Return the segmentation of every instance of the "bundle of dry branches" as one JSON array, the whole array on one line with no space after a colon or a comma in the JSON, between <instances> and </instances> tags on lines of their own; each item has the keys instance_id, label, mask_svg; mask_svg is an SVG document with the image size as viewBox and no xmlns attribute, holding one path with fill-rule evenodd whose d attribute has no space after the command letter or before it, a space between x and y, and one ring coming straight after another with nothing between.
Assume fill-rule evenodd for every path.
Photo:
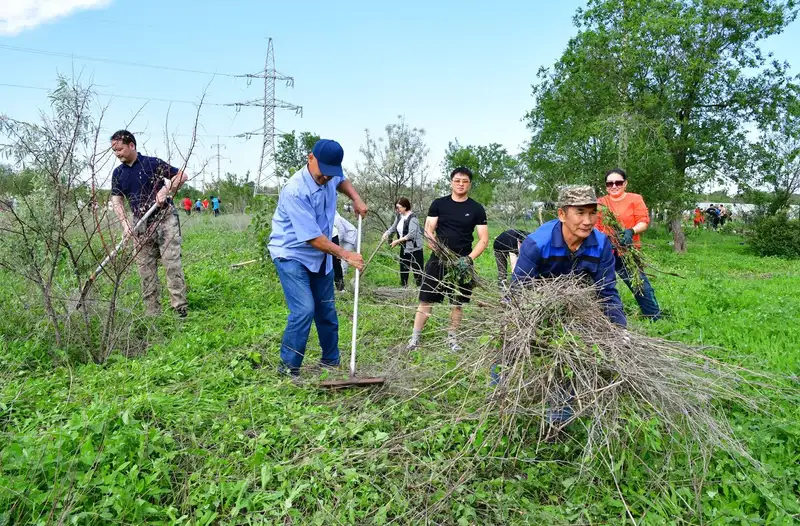
<instances>
[{"instance_id":1,"label":"bundle of dry branches","mask_svg":"<svg viewBox=\"0 0 800 526\"><path fill-rule=\"evenodd\" d=\"M461 362L473 375L484 375L492 369L494 380L483 415L498 420L500 434L505 435L521 428L529 429L531 421L539 423L539 439L576 421L588 429L587 453L589 457L599 448L605 449L627 419L636 418L646 422L656 417L667 431L681 434L707 452L717 448L736 454L749 457L735 439L729 426L714 408L719 402L732 402L755 408L757 402L743 393L742 387L751 373L708 357L698 348L633 332L613 324L604 316L602 303L594 289L577 277L566 276L533 282L531 287L517 289L507 301L495 301L482 310L483 331L493 328L496 335Z\"/></svg>"},{"instance_id":2,"label":"bundle of dry branches","mask_svg":"<svg viewBox=\"0 0 800 526\"><path fill-rule=\"evenodd\" d=\"M467 260L466 256L461 256L452 250L436 238L424 233L429 247L435 254L443 265L445 272L443 283L446 287L456 288L460 285L472 283L474 285L480 285L481 281L480 277L476 271L472 262Z\"/></svg>"}]
</instances>

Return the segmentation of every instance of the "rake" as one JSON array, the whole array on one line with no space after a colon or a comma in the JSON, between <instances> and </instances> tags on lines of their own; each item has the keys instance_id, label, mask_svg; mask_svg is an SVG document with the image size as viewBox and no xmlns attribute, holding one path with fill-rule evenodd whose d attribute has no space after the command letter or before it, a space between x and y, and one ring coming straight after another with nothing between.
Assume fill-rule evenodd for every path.
<instances>
[{"instance_id":1,"label":"rake","mask_svg":"<svg viewBox=\"0 0 800 526\"><path fill-rule=\"evenodd\" d=\"M360 277L363 271L356 269L354 291L353 325L351 342L350 371L349 378L345 380L326 380L320 383L320 387L331 389L337 389L353 387L366 387L370 386L381 385L385 383L385 378L381 377L366 377L360 378L356 376L356 351L357 341L358 311L359 293ZM358 237L356 251L359 254L361 250L362 226L362 217L358 216Z\"/></svg>"}]
</instances>

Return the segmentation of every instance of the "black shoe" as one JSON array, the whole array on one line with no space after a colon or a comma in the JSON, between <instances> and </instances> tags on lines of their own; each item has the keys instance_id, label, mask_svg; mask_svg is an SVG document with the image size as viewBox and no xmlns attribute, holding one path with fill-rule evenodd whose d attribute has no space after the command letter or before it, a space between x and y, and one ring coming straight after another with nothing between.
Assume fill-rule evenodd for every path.
<instances>
[{"instance_id":1,"label":"black shoe","mask_svg":"<svg viewBox=\"0 0 800 526\"><path fill-rule=\"evenodd\" d=\"M188 308L184 306L183 307L179 307L175 309L177 313L180 318L186 318L188 314Z\"/></svg>"}]
</instances>

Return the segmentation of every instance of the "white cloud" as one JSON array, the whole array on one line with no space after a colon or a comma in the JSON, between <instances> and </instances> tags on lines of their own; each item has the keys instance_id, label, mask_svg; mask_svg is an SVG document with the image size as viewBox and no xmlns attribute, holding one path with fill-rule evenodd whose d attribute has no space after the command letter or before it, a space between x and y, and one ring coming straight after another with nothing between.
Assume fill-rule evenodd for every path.
<instances>
[{"instance_id":1,"label":"white cloud","mask_svg":"<svg viewBox=\"0 0 800 526\"><path fill-rule=\"evenodd\" d=\"M27 29L31 29L43 23L67 16L76 11L90 9L104 8L113 0L0 0L0 35L15 35Z\"/></svg>"}]
</instances>

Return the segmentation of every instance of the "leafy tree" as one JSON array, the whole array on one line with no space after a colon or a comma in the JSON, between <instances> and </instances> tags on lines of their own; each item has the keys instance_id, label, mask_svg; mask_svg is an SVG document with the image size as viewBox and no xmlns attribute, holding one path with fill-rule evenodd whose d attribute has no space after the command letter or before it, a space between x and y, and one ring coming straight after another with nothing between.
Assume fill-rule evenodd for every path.
<instances>
[{"instance_id":1,"label":"leafy tree","mask_svg":"<svg viewBox=\"0 0 800 526\"><path fill-rule=\"evenodd\" d=\"M517 184L524 181L526 173L516 157L509 154L506 148L496 142L487 146L461 145L457 139L448 145L443 163L443 168L447 176L456 168L462 166L470 169L473 173L473 181L471 195L475 200L487 205L492 202L495 185L500 182L511 184ZM519 186L524 189L524 184Z\"/></svg>"},{"instance_id":2,"label":"leafy tree","mask_svg":"<svg viewBox=\"0 0 800 526\"><path fill-rule=\"evenodd\" d=\"M356 170L360 186L367 187L367 193L373 202L383 203L391 207L399 197L405 196L415 203L427 176L427 158L429 151L425 142L425 131L420 128L414 128L408 125L402 116L398 116L398 122L385 126L386 136L374 140L369 131L365 129L366 141L359 150L364 158L363 163L357 163Z\"/></svg>"},{"instance_id":3,"label":"leafy tree","mask_svg":"<svg viewBox=\"0 0 800 526\"><path fill-rule=\"evenodd\" d=\"M34 172L30 169L24 169L20 172L16 172L9 166L0 165L0 199L10 198L12 196L17 198L29 195L33 190Z\"/></svg>"},{"instance_id":4,"label":"leafy tree","mask_svg":"<svg viewBox=\"0 0 800 526\"><path fill-rule=\"evenodd\" d=\"M218 196L223 203L223 207L230 205L234 211L241 213L245 212L253 196L255 183L249 179L251 173L248 171L243 177L233 173L227 172L223 179L214 181L205 194Z\"/></svg>"},{"instance_id":5,"label":"leafy tree","mask_svg":"<svg viewBox=\"0 0 800 526\"><path fill-rule=\"evenodd\" d=\"M537 199L534 189L530 188L524 184L498 184L494 186L492 195L490 215L493 223L499 222L505 228L517 227L519 222L524 219L531 219L534 213L533 204Z\"/></svg>"},{"instance_id":6,"label":"leafy tree","mask_svg":"<svg viewBox=\"0 0 800 526\"><path fill-rule=\"evenodd\" d=\"M751 146L748 152L749 166L736 180L744 191L752 193L766 190L763 195L766 215L774 215L781 211L786 211L794 194L800 192L800 116L787 114L781 116L774 124L761 131L759 141Z\"/></svg>"},{"instance_id":7,"label":"leafy tree","mask_svg":"<svg viewBox=\"0 0 800 526\"><path fill-rule=\"evenodd\" d=\"M308 155L312 150L314 145L321 137L310 132L301 132L298 136L294 130L290 133L285 133L279 136L276 152L276 167L278 176L284 179L288 178L303 167L307 163Z\"/></svg>"},{"instance_id":8,"label":"leafy tree","mask_svg":"<svg viewBox=\"0 0 800 526\"><path fill-rule=\"evenodd\" d=\"M176 200L179 201L187 197L188 197L194 201L199 198L202 199L203 195L202 191L200 189L196 188L187 182L182 185L176 196Z\"/></svg>"},{"instance_id":9,"label":"leafy tree","mask_svg":"<svg viewBox=\"0 0 800 526\"><path fill-rule=\"evenodd\" d=\"M579 10L574 21L579 30L558 62L550 69L541 70L533 92L538 104L526 117L533 136L527 156L540 187L579 181L601 185L603 171L618 165L631 175L631 190L641 192L651 206L663 206L669 210L676 251L685 251L685 237L680 227L680 214L691 201L700 185L740 166L742 148L746 144L745 125L756 121L771 122L796 88L787 76L788 64L770 60L757 46L760 41L783 30L796 16L794 2L761 0L590 0L586 9Z\"/></svg>"},{"instance_id":10,"label":"leafy tree","mask_svg":"<svg viewBox=\"0 0 800 526\"><path fill-rule=\"evenodd\" d=\"M80 177L83 170L92 168L92 152L86 150L98 132L97 125L90 111L93 93L91 89L72 83L65 77L59 77L56 88L49 94L50 113L41 112L41 123L29 123L0 117L0 133L10 138L12 142L2 147L2 152L17 163L26 165L31 176L31 191L18 201L16 209L4 215L0 230L0 268L32 284L31 303L39 305L53 333L56 347L63 348L85 335L86 352L97 359L90 349L98 347L94 330L100 325L88 308L81 309L82 318L71 316L69 301L65 301L63 290L65 283L80 284L87 268L86 257L93 255L92 242L98 235L111 236L103 228L106 221L93 221L85 207L93 196L88 195L86 183ZM114 297L101 330L103 353L114 345Z\"/></svg>"}]
</instances>

